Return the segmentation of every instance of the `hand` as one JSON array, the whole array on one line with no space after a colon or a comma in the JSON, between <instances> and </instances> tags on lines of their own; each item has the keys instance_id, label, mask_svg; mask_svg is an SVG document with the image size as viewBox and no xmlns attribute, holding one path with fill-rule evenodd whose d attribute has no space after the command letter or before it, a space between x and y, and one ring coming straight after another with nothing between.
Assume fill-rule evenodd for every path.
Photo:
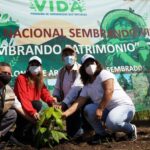
<instances>
[{"instance_id":1,"label":"hand","mask_svg":"<svg viewBox=\"0 0 150 150\"><path fill-rule=\"evenodd\" d=\"M62 113L62 119L66 119L68 116L67 112L66 111Z\"/></svg>"},{"instance_id":2,"label":"hand","mask_svg":"<svg viewBox=\"0 0 150 150\"><path fill-rule=\"evenodd\" d=\"M97 107L96 114L96 115L98 119L102 119L103 111L102 109L98 108Z\"/></svg>"},{"instance_id":3,"label":"hand","mask_svg":"<svg viewBox=\"0 0 150 150\"><path fill-rule=\"evenodd\" d=\"M53 101L52 101L48 104L51 108L52 107L56 104L57 104L57 98L55 97L53 97Z\"/></svg>"},{"instance_id":4,"label":"hand","mask_svg":"<svg viewBox=\"0 0 150 150\"><path fill-rule=\"evenodd\" d=\"M53 103L57 103L58 101L56 97L53 97Z\"/></svg>"},{"instance_id":5,"label":"hand","mask_svg":"<svg viewBox=\"0 0 150 150\"><path fill-rule=\"evenodd\" d=\"M53 103L53 107L57 109L62 109L62 105L60 104Z\"/></svg>"},{"instance_id":6,"label":"hand","mask_svg":"<svg viewBox=\"0 0 150 150\"><path fill-rule=\"evenodd\" d=\"M36 112L33 117L34 117L35 120L40 120L40 116L39 113Z\"/></svg>"}]
</instances>

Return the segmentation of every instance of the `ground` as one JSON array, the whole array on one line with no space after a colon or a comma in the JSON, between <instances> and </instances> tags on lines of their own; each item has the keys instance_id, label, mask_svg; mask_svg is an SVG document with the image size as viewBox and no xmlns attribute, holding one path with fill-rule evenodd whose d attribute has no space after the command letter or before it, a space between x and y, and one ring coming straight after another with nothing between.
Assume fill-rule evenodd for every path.
<instances>
[{"instance_id":1,"label":"ground","mask_svg":"<svg viewBox=\"0 0 150 150\"><path fill-rule=\"evenodd\" d=\"M52 150L150 150L150 121L145 121L147 122L137 122L135 123L137 127L138 133L138 139L135 141L134 142L128 141L123 140L118 142L112 142L106 143L99 145L90 145L85 142L78 141L77 143L75 142L69 142L60 144L52 148ZM36 150L36 149L28 145L27 146L23 148L15 147L7 147L3 150ZM42 148L39 150L50 150L50 148ZM119 135L120 137L120 134Z\"/></svg>"}]
</instances>

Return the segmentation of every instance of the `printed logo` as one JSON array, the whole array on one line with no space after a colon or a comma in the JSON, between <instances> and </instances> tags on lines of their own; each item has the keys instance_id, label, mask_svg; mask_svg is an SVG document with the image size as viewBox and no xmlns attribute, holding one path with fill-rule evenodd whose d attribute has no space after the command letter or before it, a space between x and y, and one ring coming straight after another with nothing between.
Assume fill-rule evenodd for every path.
<instances>
[{"instance_id":1,"label":"printed logo","mask_svg":"<svg viewBox=\"0 0 150 150\"><path fill-rule=\"evenodd\" d=\"M63 16L61 15L72 16L84 16L88 15L86 13L86 8L85 1L83 0L30 0L30 4L31 14L34 15L58 15L56 16L60 15Z\"/></svg>"}]
</instances>

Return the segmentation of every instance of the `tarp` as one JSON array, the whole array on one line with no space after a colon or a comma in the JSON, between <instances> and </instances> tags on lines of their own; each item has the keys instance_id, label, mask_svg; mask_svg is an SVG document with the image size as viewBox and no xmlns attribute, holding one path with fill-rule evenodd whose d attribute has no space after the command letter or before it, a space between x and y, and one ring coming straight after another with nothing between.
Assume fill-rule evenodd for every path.
<instances>
[{"instance_id":1,"label":"tarp","mask_svg":"<svg viewBox=\"0 0 150 150\"><path fill-rule=\"evenodd\" d=\"M51 92L56 80L56 76L63 63L61 57L61 50L65 47L69 45L76 49L78 56L78 61L80 64L80 58L86 53L93 54L105 67L107 69L116 74L116 76L122 86L131 97L136 107L137 111L145 110L150 108L150 27L150 1L146 0L138 0L134 1L126 0L107 0L103 1L95 0L25 0L27 1L19 0L0 0L0 61L6 61L11 64L13 71L11 85L13 86L15 78L21 73L25 71L30 57L36 55L42 59L45 82Z\"/></svg>"}]
</instances>

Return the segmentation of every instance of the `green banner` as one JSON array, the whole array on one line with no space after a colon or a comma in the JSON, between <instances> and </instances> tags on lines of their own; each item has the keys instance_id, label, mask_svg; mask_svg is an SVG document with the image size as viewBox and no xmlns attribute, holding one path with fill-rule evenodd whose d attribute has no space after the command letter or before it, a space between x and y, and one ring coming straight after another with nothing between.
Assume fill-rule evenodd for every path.
<instances>
[{"instance_id":1,"label":"green banner","mask_svg":"<svg viewBox=\"0 0 150 150\"><path fill-rule=\"evenodd\" d=\"M150 2L143 0L130 1L110 0L101 1L93 0L30 0L26 1L18 0L13 1L7 0L1 0L0 5L0 61L5 61L11 64L13 71L11 84L13 87L15 78L26 70L29 58L34 55L39 56L43 62L43 70L46 84L51 91L53 91L58 71L64 63L61 60L61 50L65 47L69 45L76 49L78 56L78 61L80 64L80 58L86 53L94 55L104 66L108 70L114 73L123 87L133 100L137 111L147 110L150 109L150 12Z\"/></svg>"}]
</instances>

